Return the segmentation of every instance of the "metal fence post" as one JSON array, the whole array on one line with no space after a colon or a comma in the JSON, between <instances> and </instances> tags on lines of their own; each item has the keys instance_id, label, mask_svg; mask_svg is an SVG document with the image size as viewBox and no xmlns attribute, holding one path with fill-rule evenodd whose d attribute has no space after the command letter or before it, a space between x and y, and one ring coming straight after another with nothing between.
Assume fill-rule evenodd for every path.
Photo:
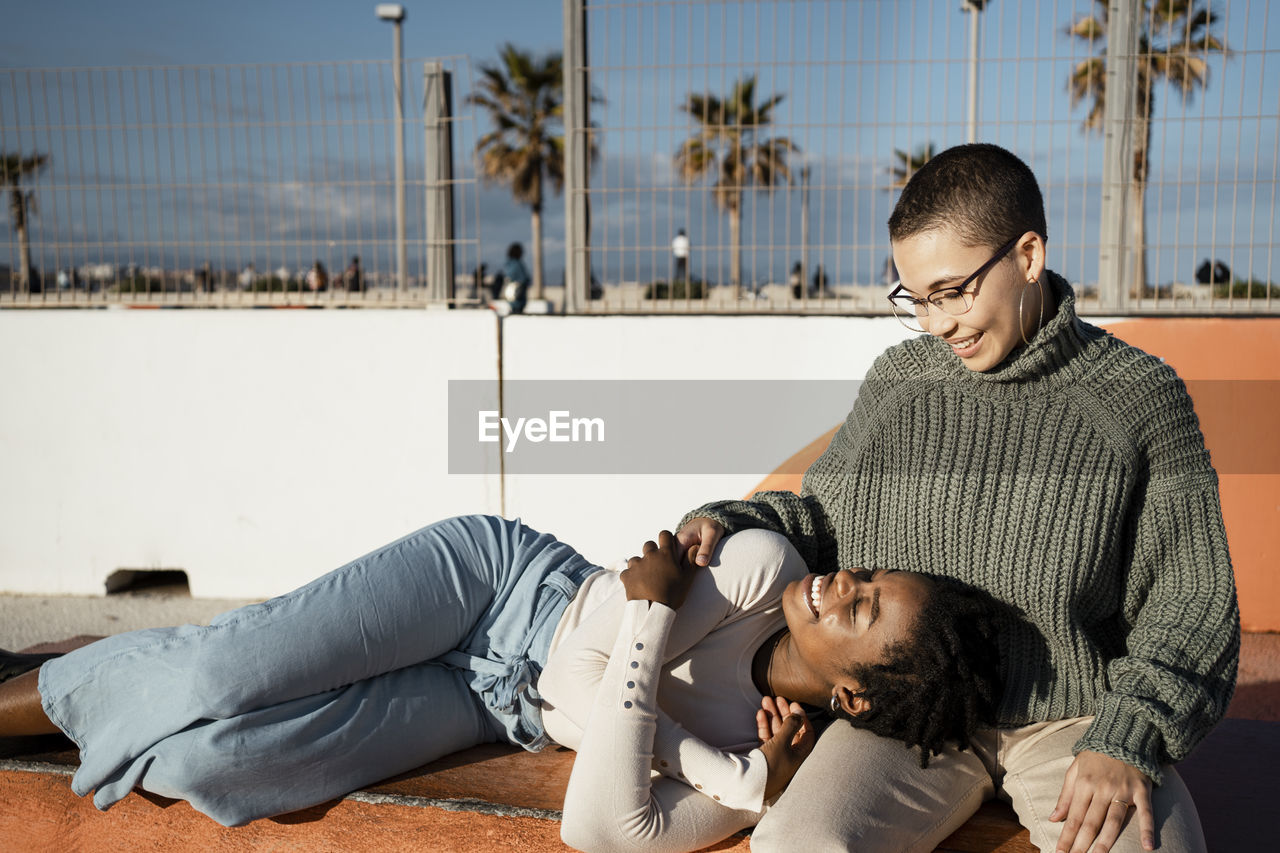
<instances>
[{"instance_id":1,"label":"metal fence post","mask_svg":"<svg viewBox=\"0 0 1280 853\"><path fill-rule=\"evenodd\" d=\"M565 190L565 313L579 313L586 308L589 300L590 276L588 208L587 189L588 185L589 147L587 136L589 100L586 65L586 0L563 0L563 35Z\"/></svg>"},{"instance_id":2,"label":"metal fence post","mask_svg":"<svg viewBox=\"0 0 1280 853\"><path fill-rule=\"evenodd\" d=\"M1129 255L1143 248L1130 245L1131 234L1128 208L1130 184L1133 177L1133 144L1137 67L1140 29L1136 17L1140 4L1124 0L1110 0L1108 8L1104 114L1103 118L1104 154L1101 196L1098 285L1100 310L1119 311L1124 309L1127 301L1127 278L1134 265L1127 262Z\"/></svg>"},{"instance_id":3,"label":"metal fence post","mask_svg":"<svg viewBox=\"0 0 1280 853\"><path fill-rule=\"evenodd\" d=\"M810 217L809 212L811 167L805 165L800 169L801 189L800 237L801 270L800 289L801 294L807 294L809 289L809 274Z\"/></svg>"},{"instance_id":4,"label":"metal fence post","mask_svg":"<svg viewBox=\"0 0 1280 853\"><path fill-rule=\"evenodd\" d=\"M408 292L407 257L405 239L405 171L404 126L403 59L401 21L397 20L394 25L393 64L393 82L396 100L395 145L395 193L396 215L396 255L398 286L401 295Z\"/></svg>"},{"instance_id":5,"label":"metal fence post","mask_svg":"<svg viewBox=\"0 0 1280 853\"><path fill-rule=\"evenodd\" d=\"M987 0L964 0L961 9L970 15L969 47L969 65L967 126L966 141L971 144L976 142L978 83L978 75L979 17Z\"/></svg>"},{"instance_id":6,"label":"metal fence post","mask_svg":"<svg viewBox=\"0 0 1280 853\"><path fill-rule=\"evenodd\" d=\"M455 251L452 134L452 76L440 62L426 62L424 66L424 157L426 188L426 205L425 212L429 298L432 302L450 300L455 296Z\"/></svg>"}]
</instances>

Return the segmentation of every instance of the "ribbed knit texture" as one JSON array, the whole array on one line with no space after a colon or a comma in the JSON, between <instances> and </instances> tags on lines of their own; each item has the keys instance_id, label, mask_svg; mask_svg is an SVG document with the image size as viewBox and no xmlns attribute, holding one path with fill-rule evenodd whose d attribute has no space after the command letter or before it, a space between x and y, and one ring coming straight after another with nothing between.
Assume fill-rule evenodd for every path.
<instances>
[{"instance_id":1,"label":"ribbed knit texture","mask_svg":"<svg viewBox=\"0 0 1280 853\"><path fill-rule=\"evenodd\" d=\"M826 451L805 474L801 493L760 492L752 500L711 503L684 516L714 518L730 531L761 526L786 534L814 572L847 567L890 567L947 575L981 588L1025 613L1027 622L1008 621L1001 638L1005 690L998 719L1003 726L1089 715L1097 718L1075 748L1094 750L1132 764L1160 783L1160 764L1182 759L1222 716L1234 690L1240 645L1237 601L1214 472L1186 389L1171 367L1076 317L1072 289L1054 273L1045 274L1060 307L1032 341L989 372L970 372L945 343L927 334L891 348L874 362L848 418Z\"/></svg>"}]
</instances>

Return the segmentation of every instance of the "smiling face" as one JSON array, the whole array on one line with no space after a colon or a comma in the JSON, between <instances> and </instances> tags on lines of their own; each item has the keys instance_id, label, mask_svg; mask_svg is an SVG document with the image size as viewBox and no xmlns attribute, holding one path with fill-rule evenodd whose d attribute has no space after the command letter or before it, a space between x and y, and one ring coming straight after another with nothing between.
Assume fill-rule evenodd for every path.
<instances>
[{"instance_id":1,"label":"smiling face","mask_svg":"<svg viewBox=\"0 0 1280 853\"><path fill-rule=\"evenodd\" d=\"M1044 275L1044 241L1032 230L1019 237L1012 250L967 288L973 295L973 305L965 314L951 315L932 307L920 321L923 330L946 341L968 369L983 373L997 366L1018 346L1031 337L1048 318L1052 306L1040 302L1044 287L1028 284ZM902 286L911 296L921 300L940 288L959 285L990 259L998 246L965 246L952 230L946 227L918 233L893 242L892 247Z\"/></svg>"},{"instance_id":2,"label":"smiling face","mask_svg":"<svg viewBox=\"0 0 1280 853\"><path fill-rule=\"evenodd\" d=\"M823 683L815 686L824 691L839 687L843 702L858 689L847 674L854 664L871 665L886 661L888 647L908 639L919 611L930 593L930 582L922 576L904 572L859 569L854 571L844 570L825 576L809 575L788 585L783 597L783 609L790 635L790 644L811 675Z\"/></svg>"}]
</instances>

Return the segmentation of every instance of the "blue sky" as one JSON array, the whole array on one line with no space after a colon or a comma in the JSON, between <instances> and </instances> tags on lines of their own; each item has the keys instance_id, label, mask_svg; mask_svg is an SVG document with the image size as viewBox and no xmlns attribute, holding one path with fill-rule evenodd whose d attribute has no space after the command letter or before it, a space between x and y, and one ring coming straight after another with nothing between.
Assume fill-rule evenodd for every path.
<instances>
[{"instance_id":1,"label":"blue sky","mask_svg":"<svg viewBox=\"0 0 1280 853\"><path fill-rule=\"evenodd\" d=\"M704 187L684 187L672 174L672 153L693 126L675 107L688 91L724 91L742 74L757 74L761 94L783 93L773 127L800 147L792 165L812 170L811 251L838 281L875 282L885 255L884 225L895 195L886 190L894 149L963 143L968 19L956 1L645 3L598 0L589 31L594 84L609 102L592 114L601 131L602 158L592 175L595 260L605 281L662 276L669 261L668 242L676 227L687 227L696 244L695 268L714 281L726 263L727 222ZM1160 87L1147 208L1154 280L1185 280L1201 256L1223 257L1241 274L1278 278L1274 239L1280 70L1272 52L1280 42L1280 16L1261 2L1217 3L1233 58L1211 60L1209 89L1185 105ZM95 2L72 0L8 3L0 43L0 68L128 68L147 81L150 66L219 67L190 73L220 87L246 64L384 62L391 54L391 25L375 19L373 2ZM207 141L226 158L248 164L243 176L216 172L227 189L165 199L135 213L131 193L111 194L127 228L180 245L219 235L252 247L265 215L279 228L275 247L237 248L214 262L303 265L322 253L332 265L356 250L386 265L387 194L354 197L320 184L360 172L362 157L373 179L389 173L386 139L376 116L366 142L317 129L319 154L290 157L289 145L210 130ZM994 0L981 18L980 138L1007 146L1027 159L1043 181L1050 220L1050 263L1078 281L1096 276L1102 139L1079 130L1084 108L1070 106L1065 80L1072 65L1091 51L1064 35L1065 24L1094 5L1088 0L1028 4ZM539 52L561 49L561 2L407 2L405 58L455 57L455 100L460 101L479 62L491 62L503 41ZM28 143L52 148L59 185L142 183L185 185L212 181L155 148L156 163L121 168L121 139L82 135L79 148L51 138ZM778 280L799 254L800 189L794 186L770 194L749 193L744 206L748 278ZM77 263L116 237L106 199L44 189L39 227ZM496 262L507 242L528 239L528 214L500 187L478 187L458 215L481 244L461 263ZM65 72L40 77L43 86L81 112L112 76ZM546 205L547 278L561 277L563 201L553 195ZM487 128L483 117L462 109L456 145L462 155ZM27 95L0 79L0 126ZM313 101L317 114L343 116L343 92L328 91ZM161 253L163 264L194 264L198 248ZM421 153L410 134L409 180L422 179ZM329 87L327 66L313 66L316 88ZM410 203L410 240L422 219ZM110 105L105 105L94 120L110 126ZM72 209L84 220L61 227ZM468 177L471 167L460 155L459 172ZM40 113L28 103L18 115Z\"/></svg>"},{"instance_id":2,"label":"blue sky","mask_svg":"<svg viewBox=\"0 0 1280 853\"><path fill-rule=\"evenodd\" d=\"M391 25L375 18L375 3L338 0L221 0L217 3L188 0L40 0L36 2L4 1L4 27L0 39L0 65L7 67L43 67L212 64L386 59L391 53ZM487 58L502 41L515 40L534 50L560 49L561 37L560 2L544 0L436 0L404 3L408 13L403 29L405 57L464 55Z\"/></svg>"}]
</instances>

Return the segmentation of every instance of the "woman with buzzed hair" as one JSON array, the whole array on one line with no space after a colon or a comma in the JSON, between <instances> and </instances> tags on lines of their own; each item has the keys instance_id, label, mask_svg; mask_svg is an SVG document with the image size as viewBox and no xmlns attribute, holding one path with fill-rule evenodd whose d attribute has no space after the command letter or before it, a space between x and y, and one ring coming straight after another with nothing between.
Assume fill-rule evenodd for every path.
<instances>
[{"instance_id":1,"label":"woman with buzzed hair","mask_svg":"<svg viewBox=\"0 0 1280 853\"><path fill-rule=\"evenodd\" d=\"M1203 850L1204 842L1194 805L1172 764L1185 757L1223 715L1234 690L1239 650L1239 612L1214 473L1188 393L1171 367L1078 318L1072 287L1046 266L1047 229L1040 190L1030 169L1015 154L982 143L945 150L912 175L888 223L899 281L888 296L899 319L919 335L889 349L876 360L844 425L804 477L801 493L759 492L750 500L709 504L686 515L678 536L683 546L713 547L723 533L758 526L784 533L813 564L904 567L960 579L1025 612L1029 625L1010 625L1000 636L1004 692L996 726L978 731L971 752L946 751L921 770L915 753L890 740L842 727L832 727L753 836L753 850L930 851L993 795L1011 802L1041 851Z\"/></svg>"}]
</instances>

